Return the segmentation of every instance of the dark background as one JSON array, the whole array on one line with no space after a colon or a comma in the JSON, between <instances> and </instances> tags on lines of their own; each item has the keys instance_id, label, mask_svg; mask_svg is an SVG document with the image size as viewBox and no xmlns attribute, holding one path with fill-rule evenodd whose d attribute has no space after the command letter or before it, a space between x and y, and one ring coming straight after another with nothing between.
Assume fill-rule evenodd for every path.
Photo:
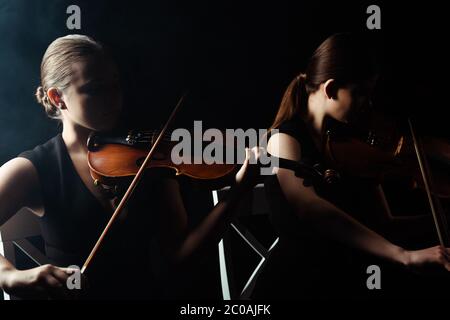
<instances>
[{"instance_id":1,"label":"dark background","mask_svg":"<svg viewBox=\"0 0 450 320\"><path fill-rule=\"evenodd\" d=\"M0 0L0 164L54 136L60 129L55 121L47 118L42 107L35 102L34 94L39 82L39 67L45 49L55 38L71 33L87 34L111 47L121 70L125 99L122 127L156 128L161 126L183 92L189 89L189 95L177 119L177 126L191 126L194 120L204 120L204 127L233 128L265 128L270 126L285 88L293 77L303 70L312 52L322 41L335 32L354 31L366 32L383 64L383 108L398 117L415 116L421 125L422 133L449 136L446 113L449 90L445 87L447 74L448 57L446 25L448 18L440 2L415 4L411 1L397 4L374 1L345 3L341 1L217 1L129 1ZM382 30L370 31L366 30L366 7L374 3L381 7ZM74 3L81 7L82 30L69 31L66 27L66 7ZM207 282L215 275L201 273L206 286L214 287L218 282ZM216 266L216 261L210 260L200 264ZM198 282L197 291L206 289Z\"/></svg>"},{"instance_id":2,"label":"dark background","mask_svg":"<svg viewBox=\"0 0 450 320\"><path fill-rule=\"evenodd\" d=\"M365 31L371 37L384 63L387 109L398 115L415 114L423 124L425 133L447 135L446 107L448 90L445 90L446 66L448 58L446 23L448 19L440 2L415 4L411 2L393 4L374 1L357 3L305 1L259 1L245 2L221 1L128 1L0 0L0 164L21 152L47 140L58 132L57 122L47 118L42 108L34 100L34 92L39 83L39 66L45 49L55 38L71 33L87 34L111 47L121 68L126 100L122 123L123 127L160 127L182 93L189 89L189 96L178 118L177 125L189 126L196 120L204 120L204 127L235 128L264 128L270 125L285 87L296 74L303 70L312 51L327 37L333 33L344 31ZM382 31L366 31L366 7L372 3L381 6ZM69 31L66 27L66 9L72 3L81 7L82 30Z\"/></svg>"}]
</instances>

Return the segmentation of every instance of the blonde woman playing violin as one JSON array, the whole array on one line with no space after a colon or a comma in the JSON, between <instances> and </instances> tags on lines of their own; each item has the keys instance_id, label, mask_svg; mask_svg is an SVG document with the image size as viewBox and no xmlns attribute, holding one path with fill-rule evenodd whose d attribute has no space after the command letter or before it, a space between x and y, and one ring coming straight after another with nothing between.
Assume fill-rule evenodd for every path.
<instances>
[{"instance_id":1,"label":"blonde woman playing violin","mask_svg":"<svg viewBox=\"0 0 450 320\"><path fill-rule=\"evenodd\" d=\"M72 35L56 39L48 48L41 63L41 84L36 93L37 100L42 104L48 116L62 122L62 132L43 144L23 153L3 165L0 169L0 225L4 223L23 207L27 207L40 219L46 251L51 264L27 270L19 270L0 255L0 287L10 294L25 298L61 298L70 297L72 293L66 288L66 280L72 271L65 267L72 265L81 266L92 248L115 208L115 202L105 197L93 183L87 162L86 140L92 131L108 131L118 123L122 104L122 97L117 67L111 57L101 44L86 36ZM114 231L100 250L87 275L89 286L87 297L100 299L129 298L167 298L157 276L152 274L152 262L148 254L151 243L156 243L159 252L172 265L188 260L209 246L213 246L232 217L239 202L256 182L256 166L247 163L251 153L257 157L257 150L247 152L247 159L236 176L236 182L227 199L219 202L192 231L189 227L189 220L180 191L180 184L171 172L153 170L142 186L137 187L135 198L114 227Z\"/></svg>"}]
</instances>

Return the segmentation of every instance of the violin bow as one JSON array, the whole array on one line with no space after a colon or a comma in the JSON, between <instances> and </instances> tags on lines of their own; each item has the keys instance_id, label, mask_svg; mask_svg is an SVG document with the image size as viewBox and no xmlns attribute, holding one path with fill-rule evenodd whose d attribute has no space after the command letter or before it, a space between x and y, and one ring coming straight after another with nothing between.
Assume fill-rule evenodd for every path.
<instances>
[{"instance_id":1,"label":"violin bow","mask_svg":"<svg viewBox=\"0 0 450 320\"><path fill-rule=\"evenodd\" d=\"M181 105L187 93L185 93L179 100L177 104L173 110L164 126L160 132L157 138L153 144L145 159L141 165L138 171L134 177L127 190L115 210L107 224L83 265L81 269L82 274L86 271L91 261L97 252L105 237L111 227L117 218L129 199L140 180L143 174L146 167L153 155L162 138L173 120Z\"/></svg>"},{"instance_id":2,"label":"violin bow","mask_svg":"<svg viewBox=\"0 0 450 320\"><path fill-rule=\"evenodd\" d=\"M429 203L435 226L441 247L446 248L449 243L448 228L447 221L440 202L436 195L432 195L432 182L431 175L428 163L425 154L423 150L423 146L420 139L416 136L411 119L408 117L408 122L410 130L414 144L415 151L423 180Z\"/></svg>"}]
</instances>

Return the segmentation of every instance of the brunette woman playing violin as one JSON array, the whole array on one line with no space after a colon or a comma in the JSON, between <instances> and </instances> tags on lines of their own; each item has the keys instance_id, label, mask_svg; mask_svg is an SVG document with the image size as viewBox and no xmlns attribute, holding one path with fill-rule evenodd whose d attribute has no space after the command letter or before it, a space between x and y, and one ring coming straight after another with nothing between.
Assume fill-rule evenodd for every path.
<instances>
[{"instance_id":1,"label":"brunette woman playing violin","mask_svg":"<svg viewBox=\"0 0 450 320\"><path fill-rule=\"evenodd\" d=\"M66 280L72 271L65 267L72 265L81 266L101 233L117 204L117 199L107 199L93 183L87 161L87 139L90 133L110 130L118 123L122 104L122 97L117 68L111 57L101 44L86 36L72 35L54 40L48 48L43 58L41 68L41 83L36 94L38 101L43 105L48 116L62 122L62 132L43 144L5 163L0 169L0 225L4 223L23 207L27 207L40 218L47 255L51 264L27 270L19 270L0 255L0 287L10 294L21 297L60 298L71 294L66 286ZM156 244L168 261L177 262L185 260L220 238L221 231L232 217L240 200L256 181L255 167L246 161L236 176L236 182L228 198L218 204L194 230L188 230L188 216L181 197L179 184L173 173L155 169L148 173L143 185L136 189L135 196L113 227L114 231L105 242L87 274L90 289L86 297L103 299L112 298L165 298L152 272L151 262L148 254L151 242ZM247 151L247 161L251 155Z\"/></svg>"},{"instance_id":2,"label":"brunette woman playing violin","mask_svg":"<svg viewBox=\"0 0 450 320\"><path fill-rule=\"evenodd\" d=\"M433 266L450 271L449 250L439 246L413 251L408 250L392 243L371 229L374 222L390 215L381 187L370 179L344 178L337 189L328 188L318 183L306 183L306 178L280 165L275 176L268 177L265 184L274 225L279 233L280 241L255 289L255 298L325 298L360 297L369 291L366 286L367 274L366 269L370 264L387 262L401 269L420 269L426 266ZM267 150L269 154L295 162L324 165L324 126L328 118L352 125L359 120L359 116L368 105L377 77L370 53L360 36L352 34L335 34L327 39L317 48L307 66L305 74L301 74L292 80L285 93L271 129L279 129L270 136ZM356 266L352 263L360 255L367 264ZM382 290L389 286L383 280L384 264L381 269Z\"/></svg>"}]
</instances>

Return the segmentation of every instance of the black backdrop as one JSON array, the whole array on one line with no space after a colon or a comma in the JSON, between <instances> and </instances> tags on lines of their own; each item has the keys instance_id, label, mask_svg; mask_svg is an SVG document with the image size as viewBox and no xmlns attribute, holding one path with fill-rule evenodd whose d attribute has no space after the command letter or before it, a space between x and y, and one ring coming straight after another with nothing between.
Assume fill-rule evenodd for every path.
<instances>
[{"instance_id":1,"label":"black backdrop","mask_svg":"<svg viewBox=\"0 0 450 320\"><path fill-rule=\"evenodd\" d=\"M425 133L448 135L446 113L447 104L446 71L449 56L446 44L446 12L440 4L429 2L417 4L410 1L396 4L377 1L364 2L322 1L240 1L220 0L197 2L141 1L0 0L0 165L23 151L45 141L58 132L57 122L47 118L42 109L34 100L34 92L39 83L39 67L42 56L48 44L56 38L73 32L66 29L66 7L71 4L80 5L82 13L82 29L75 32L89 35L111 47L121 68L126 99L122 127L159 127L165 120L181 94L188 89L190 93L177 121L177 125L190 126L194 120L204 120L204 127L235 128L264 128L270 125L283 91L293 76L303 70L310 54L324 39L333 33L344 31L364 31L372 38L385 66L386 109L397 115L413 114L420 120ZM375 3L382 9L382 30L366 31L367 5ZM214 277L203 273L203 279ZM213 288L217 281L209 283Z\"/></svg>"},{"instance_id":2,"label":"black backdrop","mask_svg":"<svg viewBox=\"0 0 450 320\"><path fill-rule=\"evenodd\" d=\"M79 4L82 14L82 29L75 32L92 36L111 47L121 68L126 98L126 105L122 125L126 127L159 127L181 95L187 89L190 93L178 120L178 125L190 126L194 120L203 120L205 126L224 128L264 128L270 124L284 89L292 77L303 69L313 49L331 33L343 31L366 31L367 35L374 38L386 64L389 108L397 114L416 113L429 131L447 135L445 114L447 95L445 88L445 65L449 57L446 45L446 13L441 4L407 2L394 4L375 1L355 3L308 1L201 1L129 1L0 0L0 164L21 152L45 141L58 131L56 122L46 118L42 109L34 100L35 89L39 82L39 67L42 56L49 43L57 37L74 32L66 29L66 7L71 4ZM367 6L374 3L382 8L382 30L373 31L366 30Z\"/></svg>"}]
</instances>

